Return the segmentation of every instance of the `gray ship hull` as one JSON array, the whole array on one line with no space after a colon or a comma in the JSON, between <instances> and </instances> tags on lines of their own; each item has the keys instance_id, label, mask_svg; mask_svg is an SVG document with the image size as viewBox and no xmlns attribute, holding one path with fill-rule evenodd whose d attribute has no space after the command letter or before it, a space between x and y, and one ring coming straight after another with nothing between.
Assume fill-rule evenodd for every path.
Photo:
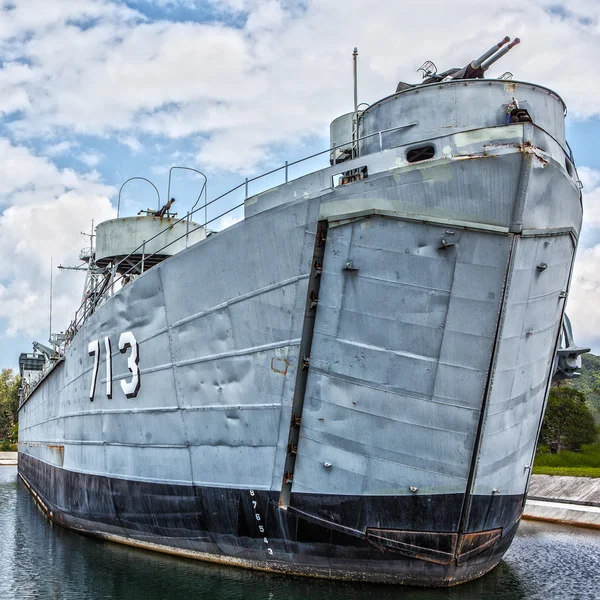
<instances>
[{"instance_id":1,"label":"gray ship hull","mask_svg":"<svg viewBox=\"0 0 600 600\"><path fill-rule=\"evenodd\" d=\"M495 115L470 130L453 117L454 128L435 129L423 114L404 139L389 139L359 158L306 176L246 200L246 219L157 265L115 295L86 320L59 362L20 407L19 474L50 518L69 527L117 541L182 555L268 570L325 577L425 585L451 585L480 576L498 563L514 536L522 511L557 344L581 219L581 197L564 148L562 104L551 92L528 84L469 83L496 103L526 90L537 121L496 127ZM422 88L459 111L458 95L474 93L464 82ZM405 153L426 131L439 153L429 160L409 165ZM363 127L384 130L395 97L371 108ZM331 185L338 172L367 167L369 178L345 185ZM133 394L132 343L119 352L120 336L126 332L135 340L140 379ZM111 373L103 352L96 375L89 349L96 340L110 352Z\"/></svg>"}]
</instances>

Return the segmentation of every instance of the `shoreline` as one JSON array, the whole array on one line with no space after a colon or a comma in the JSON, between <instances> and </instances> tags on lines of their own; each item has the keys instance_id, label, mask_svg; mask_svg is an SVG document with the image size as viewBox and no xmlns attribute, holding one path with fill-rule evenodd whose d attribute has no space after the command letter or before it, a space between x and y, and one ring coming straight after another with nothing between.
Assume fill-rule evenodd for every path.
<instances>
[{"instance_id":1,"label":"shoreline","mask_svg":"<svg viewBox=\"0 0 600 600\"><path fill-rule=\"evenodd\" d=\"M0 466L18 466L18 452L0 452Z\"/></svg>"},{"instance_id":2,"label":"shoreline","mask_svg":"<svg viewBox=\"0 0 600 600\"><path fill-rule=\"evenodd\" d=\"M596 529L600 529L600 507L594 507L578 505L566 502L530 500L528 498L522 518L526 520L546 522L577 527Z\"/></svg>"},{"instance_id":3,"label":"shoreline","mask_svg":"<svg viewBox=\"0 0 600 600\"><path fill-rule=\"evenodd\" d=\"M600 479L596 478L533 474L531 478L528 496L524 509L523 518L533 520L544 521L581 527L600 529Z\"/></svg>"}]
</instances>

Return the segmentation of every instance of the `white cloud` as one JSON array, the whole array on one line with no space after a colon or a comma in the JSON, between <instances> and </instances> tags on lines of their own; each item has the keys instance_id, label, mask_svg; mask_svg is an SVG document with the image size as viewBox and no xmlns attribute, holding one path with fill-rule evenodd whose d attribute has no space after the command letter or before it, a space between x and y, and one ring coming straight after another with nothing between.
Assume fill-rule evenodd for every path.
<instances>
[{"instance_id":1,"label":"white cloud","mask_svg":"<svg viewBox=\"0 0 600 600\"><path fill-rule=\"evenodd\" d=\"M600 171L587 167L583 166L578 168L579 177L585 189L592 188L597 188L600 184Z\"/></svg>"},{"instance_id":2,"label":"white cloud","mask_svg":"<svg viewBox=\"0 0 600 600\"><path fill-rule=\"evenodd\" d=\"M0 40L18 40L35 33L54 31L68 22L84 22L99 19L115 22L128 22L138 19L142 16L118 2L111 2L107 0L75 0L45 1L42 9L38 0L19 0L14 2L3 2L2 6L3 12L0 21Z\"/></svg>"},{"instance_id":3,"label":"white cloud","mask_svg":"<svg viewBox=\"0 0 600 600\"><path fill-rule=\"evenodd\" d=\"M115 189L99 183L97 173L81 174L71 170L60 170L50 161L34 155L26 148L11 145L7 140L0 139L0 193L14 203L0 214L0 317L8 320L7 332L12 335L22 332L35 335L46 328L50 256L56 265L77 263L79 249L77 243L81 231L89 231L92 219L96 221L112 218L116 213L109 200ZM55 272L55 314L57 326L64 328L76 306L82 284L81 276L70 272ZM81 237L81 248L87 243Z\"/></svg>"},{"instance_id":4,"label":"white cloud","mask_svg":"<svg viewBox=\"0 0 600 600\"><path fill-rule=\"evenodd\" d=\"M582 167L577 169L583 185L584 217L584 224L587 229L595 228L600 228L600 171L586 167Z\"/></svg>"},{"instance_id":5,"label":"white cloud","mask_svg":"<svg viewBox=\"0 0 600 600\"><path fill-rule=\"evenodd\" d=\"M243 207L241 207L233 211L216 220L211 222L208 227L208 230L221 231L243 220Z\"/></svg>"},{"instance_id":6,"label":"white cloud","mask_svg":"<svg viewBox=\"0 0 600 600\"><path fill-rule=\"evenodd\" d=\"M204 23L152 21L118 0L46 0L42 11L39 0L19 0L12 9L0 11L0 114L13 141L0 137L0 253L0 318L8 317L12 333L42 327L39 306L48 284L48 259L72 263L74 241L92 218L99 220L114 215L109 199L115 190L104 185L98 173L57 168L52 161L28 149L37 143L46 144L46 157L64 157L79 147L79 160L90 168L100 166L103 155L83 150L79 135L114 139L139 154L148 135L190 140L198 163L209 168L248 171L272 157L273 144L292 144L326 134L329 121L352 107L351 51L359 46L359 100L373 102L393 91L398 80L418 81L416 69L425 59L433 59L440 69L463 65L507 34L521 37L523 43L493 68L490 77L510 69L517 79L534 81L560 92L578 119L600 114L600 78L594 76L593 59L600 45L600 4L595 0L569 0L568 10L546 0L483 2L474 11L472 0L414 2L408 12L405 2L372 4L363 0L345 0L343 7L326 0L301 3L271 0L229 0L211 3L221 22ZM600 284L595 274L600 248L580 250L569 306L577 337L598 326L596 314ZM582 168L587 226L600 228L600 172ZM68 317L78 294L78 276L64 272L56 277L69 293L59 293L54 305ZM194 0L157 0L162 8L190 7ZM230 217L218 226L232 224L235 217ZM233 15L237 27L225 24Z\"/></svg>"},{"instance_id":7,"label":"white cloud","mask_svg":"<svg viewBox=\"0 0 600 600\"><path fill-rule=\"evenodd\" d=\"M47 146L43 149L43 155L50 157L56 157L61 156L66 154L74 148L78 146L77 142L63 140L63 141Z\"/></svg>"},{"instance_id":8,"label":"white cloud","mask_svg":"<svg viewBox=\"0 0 600 600\"><path fill-rule=\"evenodd\" d=\"M589 346L596 354L600 353L600 244L592 248L580 249L576 261L570 295L567 307L567 311L573 325L575 341L578 346Z\"/></svg>"},{"instance_id":9,"label":"white cloud","mask_svg":"<svg viewBox=\"0 0 600 600\"><path fill-rule=\"evenodd\" d=\"M0 69L0 92L6 90L2 111L23 111L11 125L13 134L27 139L65 129L71 132L134 139L144 133L174 137L199 136L206 144L197 157L211 166L230 168L241 161L250 168L264 158L270 144L326 133L328 121L351 107L351 52L354 44L360 47L360 100L371 102L391 92L399 79L418 80L415 70L425 59L434 59L440 68L462 65L507 33L521 36L524 42L498 65L496 75L509 68L517 79L533 80L555 89L565 97L572 113L582 117L600 113L600 79L590 75L589 59L600 45L600 4L585 0L569 2L568 10L549 9L546 1L525 3L515 0L481 3L474 12L471 1L414 3L408 16L404 3L386 3L379 8L360 0L347 0L342 11L335 3L319 0L301 5L273 0L233 0L213 6L221 16L243 12L243 28L212 24L149 21L121 4L88 0L53 3L40 15L29 15L36 0L24 0L7 18L13 27L0 27L0 44L16 40L7 51L14 61ZM81 28L74 23L93 18L91 25ZM448 27L453 20L460 20L460 27ZM23 38L13 31L30 32Z\"/></svg>"},{"instance_id":10,"label":"white cloud","mask_svg":"<svg viewBox=\"0 0 600 600\"><path fill-rule=\"evenodd\" d=\"M594 352L600 353L600 244L590 248L579 248L575 264L567 310L573 326L576 343L581 346L591 346ZM600 171L581 166L578 170L580 178L583 183L584 227L587 231L600 228Z\"/></svg>"},{"instance_id":11,"label":"white cloud","mask_svg":"<svg viewBox=\"0 0 600 600\"><path fill-rule=\"evenodd\" d=\"M90 151L91 152L86 152L82 154L77 157L79 161L80 161L89 167L96 167L101 163L104 158L103 154L98 152Z\"/></svg>"},{"instance_id":12,"label":"white cloud","mask_svg":"<svg viewBox=\"0 0 600 600\"><path fill-rule=\"evenodd\" d=\"M123 137L119 138L119 142L123 144L129 148L133 153L138 153L142 149L142 145L136 137L131 135L128 135Z\"/></svg>"},{"instance_id":13,"label":"white cloud","mask_svg":"<svg viewBox=\"0 0 600 600\"><path fill-rule=\"evenodd\" d=\"M133 0L133 3L142 6L145 4L152 4L164 8L168 9L187 8L189 9L198 8L198 4L197 0Z\"/></svg>"},{"instance_id":14,"label":"white cloud","mask_svg":"<svg viewBox=\"0 0 600 600\"><path fill-rule=\"evenodd\" d=\"M53 201L68 189L76 189L91 195L108 195L112 189L98 182L98 173L93 171L85 174L80 174L70 169L59 170L49 159L33 154L26 146L15 146L7 138L0 138L0 207L13 204L18 205Z\"/></svg>"},{"instance_id":15,"label":"white cloud","mask_svg":"<svg viewBox=\"0 0 600 600\"><path fill-rule=\"evenodd\" d=\"M50 186L57 175L56 169L48 159L32 155L26 147L14 147L8 139L0 138L0 205L6 203L9 194L28 189L34 189L39 185L45 187Z\"/></svg>"}]
</instances>

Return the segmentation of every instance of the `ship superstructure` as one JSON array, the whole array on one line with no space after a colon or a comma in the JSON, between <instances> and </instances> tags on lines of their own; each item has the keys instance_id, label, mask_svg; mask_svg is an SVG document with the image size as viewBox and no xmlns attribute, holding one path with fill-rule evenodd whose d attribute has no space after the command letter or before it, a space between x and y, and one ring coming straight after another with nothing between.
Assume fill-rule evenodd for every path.
<instances>
[{"instance_id":1,"label":"ship superstructure","mask_svg":"<svg viewBox=\"0 0 600 600\"><path fill-rule=\"evenodd\" d=\"M334 121L328 167L291 180L287 163L280 171L281 185L253 195L248 180L241 185L245 220L207 237L211 222L193 223L217 198L177 220L167 210L99 224L93 262L97 281L68 330L60 357L20 407L19 473L53 521L108 539L186 556L261 569L325 577L426 585L450 585L482 575L498 563L514 537L523 508L537 439L555 361L582 215L579 181L564 131L565 104L555 93L539 85L505 79L483 80L483 72L513 44L503 41L467 67L440 73L426 62L422 85L400 84L396 93ZM577 367L577 349L567 326L560 367L565 376Z\"/></svg>"}]
</instances>

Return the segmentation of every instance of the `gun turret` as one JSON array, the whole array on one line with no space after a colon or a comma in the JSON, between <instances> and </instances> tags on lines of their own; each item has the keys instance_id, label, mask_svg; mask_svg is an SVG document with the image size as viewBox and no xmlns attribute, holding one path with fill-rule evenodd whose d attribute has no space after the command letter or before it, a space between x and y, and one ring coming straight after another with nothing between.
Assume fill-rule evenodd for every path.
<instances>
[{"instance_id":1,"label":"gun turret","mask_svg":"<svg viewBox=\"0 0 600 600\"><path fill-rule=\"evenodd\" d=\"M510 44L486 60L481 64L481 70L485 71L493 64L512 49L515 46L520 43L520 38L515 38Z\"/></svg>"},{"instance_id":2,"label":"gun turret","mask_svg":"<svg viewBox=\"0 0 600 600\"><path fill-rule=\"evenodd\" d=\"M155 217L161 217L168 216L169 214L169 210L173 203L175 202L175 198L171 198L166 204L157 211L154 214Z\"/></svg>"},{"instance_id":3,"label":"gun turret","mask_svg":"<svg viewBox=\"0 0 600 600\"><path fill-rule=\"evenodd\" d=\"M470 63L470 67L474 70L477 70L485 60L489 58L499 50L503 46L510 41L510 37L505 35L505 38L497 44L491 48L478 58L474 60Z\"/></svg>"},{"instance_id":4,"label":"gun turret","mask_svg":"<svg viewBox=\"0 0 600 600\"><path fill-rule=\"evenodd\" d=\"M448 81L452 79L479 79L483 77L485 72L498 60L518 44L522 41L517 37L511 42L510 37L506 36L479 57L471 61L467 66L460 69L455 68L446 70L442 73L437 73L437 69L431 61L428 61L418 70L423 71L423 84L434 83L441 81ZM413 86L404 82L400 82L396 91L398 92Z\"/></svg>"},{"instance_id":5,"label":"gun turret","mask_svg":"<svg viewBox=\"0 0 600 600\"><path fill-rule=\"evenodd\" d=\"M482 78L486 70L515 46L520 43L520 38L515 38L510 44L510 36L506 37L483 54L478 58L471 61L468 65L451 75L451 79L469 79Z\"/></svg>"}]
</instances>

